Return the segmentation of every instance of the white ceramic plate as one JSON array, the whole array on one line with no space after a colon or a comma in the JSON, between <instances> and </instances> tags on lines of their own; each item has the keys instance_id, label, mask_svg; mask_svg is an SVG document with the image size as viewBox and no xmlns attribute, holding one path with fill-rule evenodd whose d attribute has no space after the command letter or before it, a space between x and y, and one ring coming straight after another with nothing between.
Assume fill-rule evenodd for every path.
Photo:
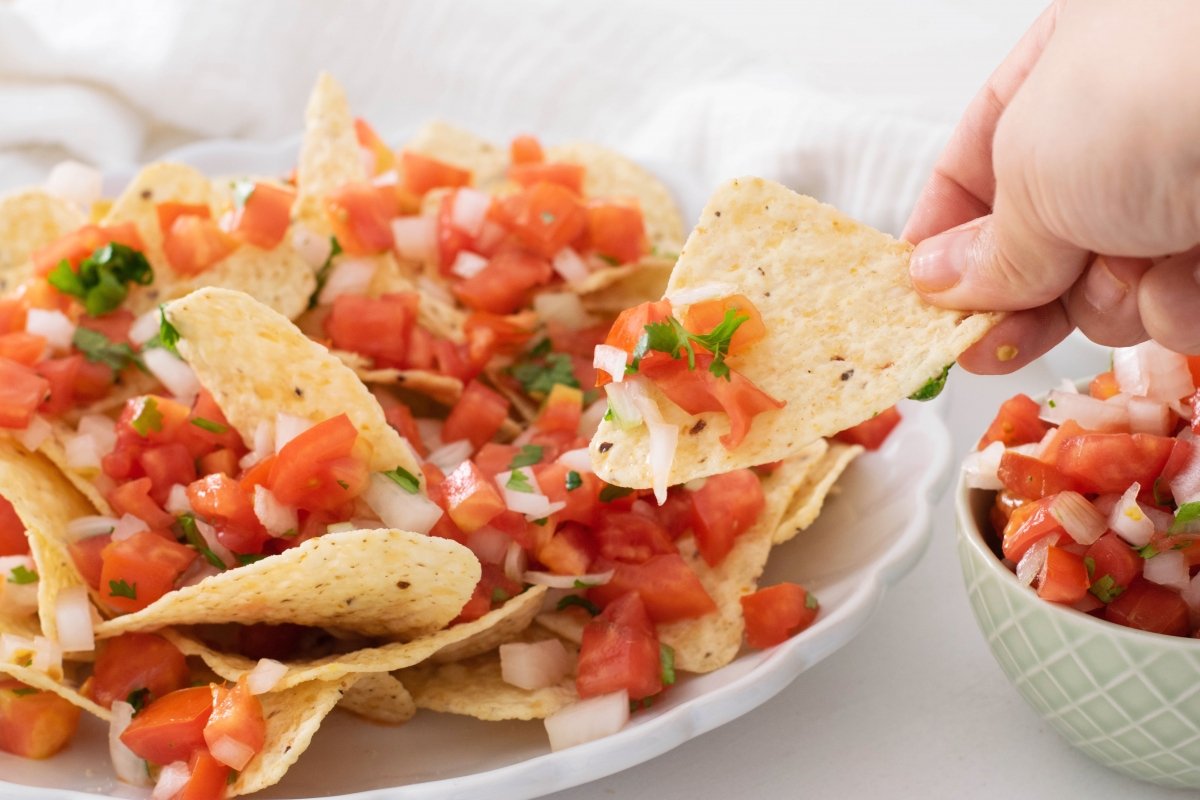
<instances>
[{"instance_id":1,"label":"white ceramic plate","mask_svg":"<svg viewBox=\"0 0 1200 800\"><path fill-rule=\"evenodd\" d=\"M867 454L850 466L814 527L774 552L762 583L790 580L805 584L821 601L822 611L813 627L770 651L747 651L726 668L707 675L685 677L648 711L638 712L625 729L612 737L551 754L541 723L491 723L422 711L410 724L396 728L373 725L337 712L325 722L310 748L281 784L255 796L266 798L339 797L360 800L422 800L486 796L494 800L530 798L586 783L648 760L737 717L768 700L808 668L846 644L860 632L889 587L915 566L930 539L932 503L941 493L950 462L951 439L938 411L940 404L903 403L903 422L879 452ZM34 800L106 797L143 798L148 792L119 784L110 774L104 725L85 719L79 737L64 753L41 763L0 754L0 797ZM283 174L292 164L295 142L267 146L220 142L193 146L172 155L214 174ZM680 197L687 220L697 219L703 200L678 172L658 163L650 165Z\"/></svg>"}]
</instances>

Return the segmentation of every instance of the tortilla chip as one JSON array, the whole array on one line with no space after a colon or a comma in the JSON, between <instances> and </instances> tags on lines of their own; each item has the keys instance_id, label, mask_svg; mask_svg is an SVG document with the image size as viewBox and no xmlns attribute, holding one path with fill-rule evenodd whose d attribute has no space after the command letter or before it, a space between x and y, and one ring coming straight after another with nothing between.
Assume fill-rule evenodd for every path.
<instances>
[{"instance_id":1,"label":"tortilla chip","mask_svg":"<svg viewBox=\"0 0 1200 800\"><path fill-rule=\"evenodd\" d=\"M440 279L424 278L419 273L419 266L410 262L402 262L389 252L376 257L378 264L367 292L370 297L377 297L383 294L399 292L416 292L421 296L418 308L418 323L427 330L437 336L458 343L465 342L464 329L467 313L456 306L445 289L436 294L429 283ZM434 284L440 288L441 284Z\"/></svg>"},{"instance_id":2,"label":"tortilla chip","mask_svg":"<svg viewBox=\"0 0 1200 800\"><path fill-rule=\"evenodd\" d=\"M659 626L659 640L675 649L675 666L681 670L704 673L723 667L736 657L742 642L744 627L740 598L755 591L757 581L764 568L773 543L773 535L788 503L827 449L826 441L818 440L796 455L786 460L772 473L761 480L766 505L755 524L736 539L731 551L716 567L710 566L700 556L692 536L678 541L680 552L717 606L718 611L695 619L687 619Z\"/></svg>"},{"instance_id":3,"label":"tortilla chip","mask_svg":"<svg viewBox=\"0 0 1200 800\"><path fill-rule=\"evenodd\" d=\"M317 627L334 627L371 636L420 637L442 629L456 617L473 592L481 573L478 559L467 549L451 540L396 530L380 529L348 531L314 538L274 556L214 575L193 585L174 590L140 611L116 617L97 626L97 636L110 637L128 631L152 630L171 625L225 622L254 623L292 623Z\"/></svg>"},{"instance_id":4,"label":"tortilla chip","mask_svg":"<svg viewBox=\"0 0 1200 800\"><path fill-rule=\"evenodd\" d=\"M266 737L263 748L237 777L228 792L231 797L255 792L278 783L289 769L307 749L324 719L352 684L352 677L340 681L307 683L287 690L260 695L266 724Z\"/></svg>"},{"instance_id":5,"label":"tortilla chip","mask_svg":"<svg viewBox=\"0 0 1200 800\"><path fill-rule=\"evenodd\" d=\"M445 406L453 406L461 396L463 391L463 382L457 378L429 370L385 368L372 368L368 366L370 360L362 355L348 351L332 350L334 355L353 370L358 378L364 383L390 385L409 390L430 398Z\"/></svg>"},{"instance_id":6,"label":"tortilla chip","mask_svg":"<svg viewBox=\"0 0 1200 800\"><path fill-rule=\"evenodd\" d=\"M155 162L138 172L114 202L101 222L104 226L130 222L134 223L145 246L144 252L155 272L154 283L147 287L132 286L130 296L123 307L131 307L134 295L139 295L141 308L135 314L153 307L158 301L158 293L172 282L174 271L167 262L163 248L163 237L158 221L156 206L164 201L210 206L212 199L212 192L209 178L199 171L185 164L170 162Z\"/></svg>"},{"instance_id":7,"label":"tortilla chip","mask_svg":"<svg viewBox=\"0 0 1200 800\"><path fill-rule=\"evenodd\" d=\"M76 688L63 681L57 680L43 672L34 669L13 664L0 663L0 674L4 675L36 689L53 693L82 709L107 722L111 720L111 712L85 696Z\"/></svg>"},{"instance_id":8,"label":"tortilla chip","mask_svg":"<svg viewBox=\"0 0 1200 800\"><path fill-rule=\"evenodd\" d=\"M727 414L706 412L698 417L706 423L699 432L681 434L668 482L672 484L782 459L812 441L855 425L919 390L1000 319L1002 315L944 310L925 304L910 285L906 266L913 246L855 222L833 208L760 178L743 178L724 184L711 198L672 273L667 294L718 282L728 283L750 299L761 313L768 335L745 353L730 359L730 365L774 398L788 402L784 408L759 414L742 444L730 452L718 440L730 430ZM649 431L642 425L625 432L606 420L591 442L591 456L598 475L609 483L636 488L651 487ZM668 401L655 387L650 388L667 421L692 426L697 420Z\"/></svg>"},{"instance_id":9,"label":"tortilla chip","mask_svg":"<svg viewBox=\"0 0 1200 800\"><path fill-rule=\"evenodd\" d=\"M411 695L401 681L386 672L364 674L358 677L338 704L339 708L374 722L397 725L406 722L415 715L417 708Z\"/></svg>"},{"instance_id":10,"label":"tortilla chip","mask_svg":"<svg viewBox=\"0 0 1200 800\"><path fill-rule=\"evenodd\" d=\"M297 164L297 197L292 216L318 232L330 233L330 228L323 205L325 196L351 182L366 181L367 175L348 102L341 86L328 73L321 73L310 97L305 114L305 129Z\"/></svg>"},{"instance_id":11,"label":"tortilla chip","mask_svg":"<svg viewBox=\"0 0 1200 800\"><path fill-rule=\"evenodd\" d=\"M834 488L834 484L849 464L865 450L860 446L831 441L828 450L814 466L792 498L773 536L773 542L778 545L788 541L815 521L819 514L826 498Z\"/></svg>"},{"instance_id":12,"label":"tortilla chip","mask_svg":"<svg viewBox=\"0 0 1200 800\"><path fill-rule=\"evenodd\" d=\"M473 185L480 187L489 187L503 179L508 165L508 152L473 133L436 119L424 125L412 140L405 145L404 150L424 155L471 172Z\"/></svg>"},{"instance_id":13,"label":"tortilla chip","mask_svg":"<svg viewBox=\"0 0 1200 800\"><path fill-rule=\"evenodd\" d=\"M497 617L493 625L468 638L453 642L442 648L430 659L437 663L446 663L460 660L493 650L501 644L513 640L529 628L542 606L546 590L545 586L534 586L508 601L503 608L506 613Z\"/></svg>"},{"instance_id":14,"label":"tortilla chip","mask_svg":"<svg viewBox=\"0 0 1200 800\"><path fill-rule=\"evenodd\" d=\"M627 157L598 145L586 142L573 142L549 148L545 154L547 162L565 162L579 164L585 168L583 192L588 197L634 197L641 207L647 238L656 249L676 253L684 237L684 226L681 214L668 188L657 178Z\"/></svg>"},{"instance_id":15,"label":"tortilla chip","mask_svg":"<svg viewBox=\"0 0 1200 800\"><path fill-rule=\"evenodd\" d=\"M20 284L33 272L30 258L34 251L52 242L87 222L84 214L68 202L39 189L29 189L0 198L0 291L8 291Z\"/></svg>"},{"instance_id":16,"label":"tortilla chip","mask_svg":"<svg viewBox=\"0 0 1200 800\"><path fill-rule=\"evenodd\" d=\"M61 475L81 494L91 503L95 510L86 512L86 514L96 513L105 516L113 516L114 512L100 488L86 475L70 466L67 459L65 448L60 437L68 434L68 429L59 422L51 423L54 428L54 435L49 437L38 447L38 452L44 456L59 470Z\"/></svg>"},{"instance_id":17,"label":"tortilla chip","mask_svg":"<svg viewBox=\"0 0 1200 800\"><path fill-rule=\"evenodd\" d=\"M617 296L629 301L612 309L612 313L618 313L626 308L644 301L659 298L664 293L675 261L673 257L647 256L635 263L609 267L593 272L582 282L568 286L578 292L589 309L595 305L614 304Z\"/></svg>"},{"instance_id":18,"label":"tortilla chip","mask_svg":"<svg viewBox=\"0 0 1200 800\"><path fill-rule=\"evenodd\" d=\"M560 638L578 645L581 644L583 631L586 626L593 618L588 612L577 606L554 611L544 612L535 617L535 623L553 633Z\"/></svg>"},{"instance_id":19,"label":"tortilla chip","mask_svg":"<svg viewBox=\"0 0 1200 800\"><path fill-rule=\"evenodd\" d=\"M404 438L387 423L382 408L355 374L322 346L308 338L286 318L242 292L206 287L164 307L166 316L179 332L178 351L194 370L201 384L209 390L228 420L249 444L260 422L272 425L280 412L319 422L345 412L363 439L371 445L370 470L383 472L400 466L421 478L420 464Z\"/></svg>"},{"instance_id":20,"label":"tortilla chip","mask_svg":"<svg viewBox=\"0 0 1200 800\"><path fill-rule=\"evenodd\" d=\"M489 650L501 642L492 629L500 627L509 617L533 617L529 607L540 608L545 591L544 587L533 587L476 620L454 626L406 643L393 643L346 653L335 654L308 661L289 662L289 670L280 680L278 687L283 689L313 680L333 680L352 674L389 672L413 666L426 660L451 645L462 643L461 652L477 651L475 643L487 644ZM185 655L198 656L217 674L229 680L235 680L242 674L254 668L257 662L239 655L220 652L178 632L162 631Z\"/></svg>"}]
</instances>

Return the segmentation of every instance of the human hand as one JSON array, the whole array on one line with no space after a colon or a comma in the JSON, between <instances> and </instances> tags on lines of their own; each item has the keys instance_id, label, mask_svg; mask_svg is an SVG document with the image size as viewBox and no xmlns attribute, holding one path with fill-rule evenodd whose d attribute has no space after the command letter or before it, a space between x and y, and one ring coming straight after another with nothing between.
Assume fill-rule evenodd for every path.
<instances>
[{"instance_id":1,"label":"human hand","mask_svg":"<svg viewBox=\"0 0 1200 800\"><path fill-rule=\"evenodd\" d=\"M1200 4L1184 0L1091 0L1087 3L1059 0L1041 16L969 106L943 152L902 235L917 245L909 269L915 288L932 304L966 310L1010 310L1014 312L959 358L964 368L979 373L1007 373L1046 353L1075 327L1104 346L1125 346L1151 338L1178 352L1200 353L1200 90L1195 81L1200 72Z\"/></svg>"}]
</instances>

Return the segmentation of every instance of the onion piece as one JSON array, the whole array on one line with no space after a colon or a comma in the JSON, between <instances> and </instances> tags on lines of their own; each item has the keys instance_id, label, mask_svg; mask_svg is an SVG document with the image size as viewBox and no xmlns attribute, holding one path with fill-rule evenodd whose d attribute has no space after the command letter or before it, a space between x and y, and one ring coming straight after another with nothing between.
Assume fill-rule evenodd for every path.
<instances>
[{"instance_id":1,"label":"onion piece","mask_svg":"<svg viewBox=\"0 0 1200 800\"><path fill-rule=\"evenodd\" d=\"M465 279L470 279L484 270L489 265L489 259L467 250L462 250L457 255L450 269L451 273Z\"/></svg>"},{"instance_id":2,"label":"onion piece","mask_svg":"<svg viewBox=\"0 0 1200 800\"><path fill-rule=\"evenodd\" d=\"M117 437L115 424L113 420L106 416L98 414L87 414L80 418L77 428L79 432L92 436L96 440L97 448L101 455L106 455L115 448Z\"/></svg>"},{"instance_id":3,"label":"onion piece","mask_svg":"<svg viewBox=\"0 0 1200 800\"><path fill-rule=\"evenodd\" d=\"M254 748L230 736L221 736L208 743L209 752L216 760L236 770L242 770L256 754Z\"/></svg>"},{"instance_id":4,"label":"onion piece","mask_svg":"<svg viewBox=\"0 0 1200 800\"><path fill-rule=\"evenodd\" d=\"M577 433L583 438L590 440L597 430L608 409L608 404L605 398L601 398L586 407L581 415Z\"/></svg>"},{"instance_id":5,"label":"onion piece","mask_svg":"<svg viewBox=\"0 0 1200 800\"><path fill-rule=\"evenodd\" d=\"M996 491L1005 488L998 476L998 471L1001 459L1005 451L1004 443L996 440L981 450L969 453L963 461L964 481L969 488Z\"/></svg>"},{"instance_id":6,"label":"onion piece","mask_svg":"<svg viewBox=\"0 0 1200 800\"><path fill-rule=\"evenodd\" d=\"M94 651L95 647L94 628L90 601L86 586L74 586L63 590L57 595L55 612L59 643L64 651L73 653Z\"/></svg>"},{"instance_id":7,"label":"onion piece","mask_svg":"<svg viewBox=\"0 0 1200 800\"><path fill-rule=\"evenodd\" d=\"M49 422L40 415L35 414L26 428L12 431L13 437L27 450L31 452L38 450L46 440L52 436L53 429Z\"/></svg>"},{"instance_id":8,"label":"onion piece","mask_svg":"<svg viewBox=\"0 0 1200 800\"><path fill-rule=\"evenodd\" d=\"M1167 403L1190 396L1195 390L1186 357L1171 351L1150 340L1132 347L1118 348L1113 351L1113 373L1122 392Z\"/></svg>"},{"instance_id":9,"label":"onion piece","mask_svg":"<svg viewBox=\"0 0 1200 800\"><path fill-rule=\"evenodd\" d=\"M563 680L571 670L571 657L559 639L553 638L533 643L512 642L500 645L499 650L502 681L528 691L532 691L552 686Z\"/></svg>"},{"instance_id":10,"label":"onion piece","mask_svg":"<svg viewBox=\"0 0 1200 800\"><path fill-rule=\"evenodd\" d=\"M142 358L148 370L177 398L184 403L190 405L203 388L190 366L163 348L152 348L142 352Z\"/></svg>"},{"instance_id":11,"label":"onion piece","mask_svg":"<svg viewBox=\"0 0 1200 800\"><path fill-rule=\"evenodd\" d=\"M493 527L486 525L467 534L467 547L483 562L499 565L505 560L510 546L513 542L512 538L507 534Z\"/></svg>"},{"instance_id":12,"label":"onion piece","mask_svg":"<svg viewBox=\"0 0 1200 800\"><path fill-rule=\"evenodd\" d=\"M654 495L660 507L666 500L670 473L678 444L679 426L664 421L657 406L647 393L644 383L638 379L628 381L628 390L635 405L645 420L649 431L650 445L650 462Z\"/></svg>"},{"instance_id":13,"label":"onion piece","mask_svg":"<svg viewBox=\"0 0 1200 800\"><path fill-rule=\"evenodd\" d=\"M64 444L64 454L67 466L74 470L81 471L95 471L101 469L101 456L98 443L94 437L88 434L76 434L66 438Z\"/></svg>"},{"instance_id":14,"label":"onion piece","mask_svg":"<svg viewBox=\"0 0 1200 800\"><path fill-rule=\"evenodd\" d=\"M263 658L258 660L255 666L246 676L246 685L252 695L264 694L271 691L288 671L288 666L276 660L268 658Z\"/></svg>"},{"instance_id":15,"label":"onion piece","mask_svg":"<svg viewBox=\"0 0 1200 800\"><path fill-rule=\"evenodd\" d=\"M627 429L635 427L642 423L642 416L640 411L634 403L629 387L636 383L632 379L623 383L608 383L604 387L608 400L608 406L612 413L612 421L620 428Z\"/></svg>"},{"instance_id":16,"label":"onion piece","mask_svg":"<svg viewBox=\"0 0 1200 800\"><path fill-rule=\"evenodd\" d=\"M564 247L553 256L551 265L555 272L561 276L567 284L572 285L581 283L589 277L590 272L586 263L575 250L569 247Z\"/></svg>"},{"instance_id":17,"label":"onion piece","mask_svg":"<svg viewBox=\"0 0 1200 800\"><path fill-rule=\"evenodd\" d=\"M74 160L64 160L51 168L44 185L47 193L76 204L86 210L102 196L102 173L95 168Z\"/></svg>"},{"instance_id":18,"label":"onion piece","mask_svg":"<svg viewBox=\"0 0 1200 800\"><path fill-rule=\"evenodd\" d=\"M606 344L600 344L595 347L593 359L593 367L609 374L614 383L621 383L624 379L629 355L622 349Z\"/></svg>"},{"instance_id":19,"label":"onion piece","mask_svg":"<svg viewBox=\"0 0 1200 800\"><path fill-rule=\"evenodd\" d=\"M346 294L365 294L375 274L378 262L372 259L362 258L345 258L340 256L335 258L327 280L318 297L318 305L329 305L339 296Z\"/></svg>"},{"instance_id":20,"label":"onion piece","mask_svg":"<svg viewBox=\"0 0 1200 800\"><path fill-rule=\"evenodd\" d=\"M1022 585L1028 586L1032 585L1034 578L1040 574L1046 562L1048 548L1058 542L1058 534L1051 534L1038 540L1028 548L1018 563L1015 571L1018 579Z\"/></svg>"},{"instance_id":21,"label":"onion piece","mask_svg":"<svg viewBox=\"0 0 1200 800\"><path fill-rule=\"evenodd\" d=\"M117 525L118 519L111 517L90 515L76 518L69 521L65 527L65 532L69 542L73 543L93 536L111 534Z\"/></svg>"},{"instance_id":22,"label":"onion piece","mask_svg":"<svg viewBox=\"0 0 1200 800\"><path fill-rule=\"evenodd\" d=\"M528 565L528 555L518 542L512 541L508 546L503 561L505 576L516 582L520 582L523 575Z\"/></svg>"},{"instance_id":23,"label":"onion piece","mask_svg":"<svg viewBox=\"0 0 1200 800\"><path fill-rule=\"evenodd\" d=\"M301 222L294 226L292 233L292 245L294 249L307 264L314 270L320 269L328 260L332 253L332 242L329 236L318 233Z\"/></svg>"},{"instance_id":24,"label":"onion piece","mask_svg":"<svg viewBox=\"0 0 1200 800\"><path fill-rule=\"evenodd\" d=\"M541 571L526 571L522 577L522 582L537 585L560 589L573 589L598 586L606 584L611 580L614 574L614 569L599 573L591 573L575 575L562 575Z\"/></svg>"},{"instance_id":25,"label":"onion piece","mask_svg":"<svg viewBox=\"0 0 1200 800\"><path fill-rule=\"evenodd\" d=\"M117 542L123 541L130 538L138 533L150 530L149 526L144 520L129 513L125 513L118 520L112 531L112 541Z\"/></svg>"},{"instance_id":26,"label":"onion piece","mask_svg":"<svg viewBox=\"0 0 1200 800\"><path fill-rule=\"evenodd\" d=\"M62 311L32 308L27 311L25 328L26 332L44 337L48 345L56 351L65 351L71 348L76 327Z\"/></svg>"},{"instance_id":27,"label":"onion piece","mask_svg":"<svg viewBox=\"0 0 1200 800\"><path fill-rule=\"evenodd\" d=\"M160 770L159 775L151 795L151 800L171 800L184 788L191 777L191 771L187 762L183 761L176 761L165 766Z\"/></svg>"},{"instance_id":28,"label":"onion piece","mask_svg":"<svg viewBox=\"0 0 1200 800\"><path fill-rule=\"evenodd\" d=\"M467 188L460 188L455 192L451 202L450 221L452 225L473 238L478 237L481 232L492 202L490 195L475 189Z\"/></svg>"},{"instance_id":29,"label":"onion piece","mask_svg":"<svg viewBox=\"0 0 1200 800\"><path fill-rule=\"evenodd\" d=\"M579 448L564 452L558 457L557 462L566 466L570 469L583 473L590 473L594 472L591 462L589 452L587 448Z\"/></svg>"},{"instance_id":30,"label":"onion piece","mask_svg":"<svg viewBox=\"0 0 1200 800\"><path fill-rule=\"evenodd\" d=\"M253 448L239 460L239 464L243 469L247 469L273 453L274 434L273 423L266 420L261 420L256 427L253 436Z\"/></svg>"},{"instance_id":31,"label":"onion piece","mask_svg":"<svg viewBox=\"0 0 1200 800\"><path fill-rule=\"evenodd\" d=\"M1188 588L1190 581L1190 575L1185 555L1180 551L1171 550L1158 553L1145 561L1143 568L1143 575L1147 580L1182 591Z\"/></svg>"},{"instance_id":32,"label":"onion piece","mask_svg":"<svg viewBox=\"0 0 1200 800\"><path fill-rule=\"evenodd\" d=\"M674 310L703 301L723 298L739 293L738 287L731 283L725 282L710 282L669 293L665 298L670 301Z\"/></svg>"},{"instance_id":33,"label":"onion piece","mask_svg":"<svg viewBox=\"0 0 1200 800\"><path fill-rule=\"evenodd\" d=\"M119 780L137 786L149 786L150 782L145 762L135 754L119 738L132 721L134 714L133 706L126 701L113 701L111 708L112 714L108 737L109 754L116 774Z\"/></svg>"},{"instance_id":34,"label":"onion piece","mask_svg":"<svg viewBox=\"0 0 1200 800\"><path fill-rule=\"evenodd\" d=\"M367 506L376 514L386 527L425 534L429 532L445 512L440 507L421 492L411 493L380 473L372 473L368 486L362 497Z\"/></svg>"},{"instance_id":35,"label":"onion piece","mask_svg":"<svg viewBox=\"0 0 1200 800\"><path fill-rule=\"evenodd\" d=\"M452 472L469 459L473 452L474 448L469 440L462 439L442 445L436 449L432 450L426 460L435 465L445 473Z\"/></svg>"},{"instance_id":36,"label":"onion piece","mask_svg":"<svg viewBox=\"0 0 1200 800\"><path fill-rule=\"evenodd\" d=\"M526 515L530 519L538 519L546 517L565 506L565 504L552 504L545 494L541 493L531 467L522 467L515 470L502 472L496 475L495 481L500 490L506 506L509 510ZM533 491L519 491L510 489L508 485L515 472L522 475ZM554 509L555 505L559 505L559 509Z\"/></svg>"},{"instance_id":37,"label":"onion piece","mask_svg":"<svg viewBox=\"0 0 1200 800\"><path fill-rule=\"evenodd\" d=\"M393 219L391 223L393 238L393 246L398 256L403 259L424 262L433 262L437 255L437 238L436 219L432 217L416 216L404 216Z\"/></svg>"},{"instance_id":38,"label":"onion piece","mask_svg":"<svg viewBox=\"0 0 1200 800\"><path fill-rule=\"evenodd\" d=\"M193 512L187 492L187 487L182 484L173 484L169 490L167 500L164 506L165 510L172 514L177 516L181 514Z\"/></svg>"},{"instance_id":39,"label":"onion piece","mask_svg":"<svg viewBox=\"0 0 1200 800\"><path fill-rule=\"evenodd\" d=\"M297 509L280 502L271 491L262 485L255 485L253 507L256 516L270 535L277 538L288 535L295 535L299 527Z\"/></svg>"},{"instance_id":40,"label":"onion piece","mask_svg":"<svg viewBox=\"0 0 1200 800\"><path fill-rule=\"evenodd\" d=\"M597 318L588 313L577 294L571 290L563 292L541 292L533 298L533 308L539 318L545 323L555 323L571 331L578 330L598 324Z\"/></svg>"},{"instance_id":41,"label":"onion piece","mask_svg":"<svg viewBox=\"0 0 1200 800\"><path fill-rule=\"evenodd\" d=\"M61 646L55 641L43 636L35 636L32 641L33 645L33 657L30 666L34 669L60 680L63 674L62 665L62 658L63 652Z\"/></svg>"},{"instance_id":42,"label":"onion piece","mask_svg":"<svg viewBox=\"0 0 1200 800\"><path fill-rule=\"evenodd\" d=\"M326 533L336 533L347 532L357 530L356 526L351 522L347 521L345 522L334 523L326 525Z\"/></svg>"},{"instance_id":43,"label":"onion piece","mask_svg":"<svg viewBox=\"0 0 1200 800\"><path fill-rule=\"evenodd\" d=\"M629 719L629 698L627 689L583 700L561 709L544 720L552 751L557 751L608 736L620 730Z\"/></svg>"},{"instance_id":44,"label":"onion piece","mask_svg":"<svg viewBox=\"0 0 1200 800\"><path fill-rule=\"evenodd\" d=\"M274 430L274 447L276 453L281 452L285 445L298 436L314 426L310 420L281 412L276 415Z\"/></svg>"},{"instance_id":45,"label":"onion piece","mask_svg":"<svg viewBox=\"0 0 1200 800\"><path fill-rule=\"evenodd\" d=\"M200 519L195 519L195 524L198 532L210 551L227 567L237 564L237 560L229 549L223 545L217 535L216 529L211 525Z\"/></svg>"},{"instance_id":46,"label":"onion piece","mask_svg":"<svg viewBox=\"0 0 1200 800\"><path fill-rule=\"evenodd\" d=\"M1105 516L1082 495L1074 491L1067 490L1059 493L1052 502L1049 509L1051 516L1059 522L1070 537L1077 543L1083 545L1092 545L1107 529L1107 521Z\"/></svg>"},{"instance_id":47,"label":"onion piece","mask_svg":"<svg viewBox=\"0 0 1200 800\"><path fill-rule=\"evenodd\" d=\"M1173 412L1165 403L1140 397L1130 397L1126 408L1129 417L1130 429L1133 433L1146 433L1161 436L1169 436L1171 432Z\"/></svg>"},{"instance_id":48,"label":"onion piece","mask_svg":"<svg viewBox=\"0 0 1200 800\"><path fill-rule=\"evenodd\" d=\"M1141 547L1148 544L1154 533L1154 524L1138 504L1136 498L1140 491L1140 484L1136 482L1131 485L1114 506L1108 517L1108 526L1128 543L1136 547Z\"/></svg>"},{"instance_id":49,"label":"onion piece","mask_svg":"<svg viewBox=\"0 0 1200 800\"><path fill-rule=\"evenodd\" d=\"M1069 420L1074 420L1082 427L1092 431L1124 431L1128 424L1128 414L1125 408L1085 395L1051 391L1042 405L1039 416L1044 421L1059 425Z\"/></svg>"}]
</instances>

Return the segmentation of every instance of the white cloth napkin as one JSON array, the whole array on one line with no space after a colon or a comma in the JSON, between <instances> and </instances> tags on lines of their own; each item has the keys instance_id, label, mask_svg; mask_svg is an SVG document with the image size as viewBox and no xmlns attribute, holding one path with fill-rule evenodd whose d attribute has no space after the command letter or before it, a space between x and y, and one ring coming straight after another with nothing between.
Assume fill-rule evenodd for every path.
<instances>
[{"instance_id":1,"label":"white cloth napkin","mask_svg":"<svg viewBox=\"0 0 1200 800\"><path fill-rule=\"evenodd\" d=\"M533 132L547 142L587 138L619 149L634 157L682 170L704 192L726 178L748 174L770 177L830 202L880 228L898 232L946 134L945 127L859 109L767 70L754 52L686 22L685 15L631 1L414 2L231 0L115 0L101 4L76 0L0 0L0 189L40 182L51 164L69 156L113 171L146 161L189 141L216 137L271 141L297 134L307 94L318 71L328 70L345 85L355 110L397 144L426 118L441 117L503 142L518 132Z\"/></svg>"}]
</instances>

